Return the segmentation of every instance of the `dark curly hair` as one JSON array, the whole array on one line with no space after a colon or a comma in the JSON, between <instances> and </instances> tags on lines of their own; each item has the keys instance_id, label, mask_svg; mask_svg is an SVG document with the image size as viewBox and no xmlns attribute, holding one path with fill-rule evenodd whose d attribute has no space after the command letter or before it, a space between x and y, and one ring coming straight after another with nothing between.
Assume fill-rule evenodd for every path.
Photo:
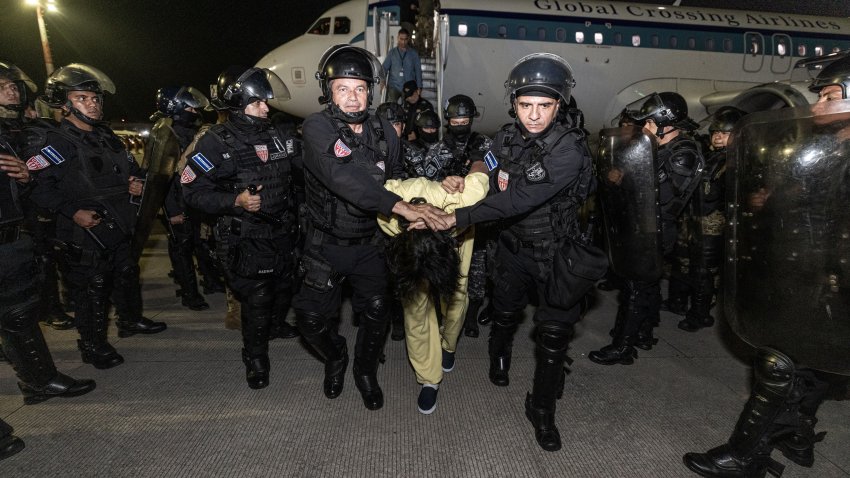
<instances>
[{"instance_id":1,"label":"dark curly hair","mask_svg":"<svg viewBox=\"0 0 850 478\"><path fill-rule=\"evenodd\" d=\"M416 293L425 289L431 297L448 300L455 291L460 275L459 257L456 240L449 232L438 232L427 229L404 231L389 240L386 254L388 267L392 278L395 295L403 302L410 300Z\"/></svg>"}]
</instances>

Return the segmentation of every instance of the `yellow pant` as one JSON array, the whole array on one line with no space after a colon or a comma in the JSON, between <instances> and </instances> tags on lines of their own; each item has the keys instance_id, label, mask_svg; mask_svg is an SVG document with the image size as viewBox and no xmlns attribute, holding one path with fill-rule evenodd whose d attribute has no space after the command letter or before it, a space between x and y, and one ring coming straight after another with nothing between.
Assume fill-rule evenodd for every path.
<instances>
[{"instance_id":1,"label":"yellow pant","mask_svg":"<svg viewBox=\"0 0 850 478\"><path fill-rule=\"evenodd\" d=\"M459 237L460 277L455 291L448 303L442 304L443 326L439 328L434 301L426 291L421 291L411 300L403 304L406 341L409 359L415 371L418 384L439 384L442 379L442 350L454 352L465 317L468 302L467 293L468 273L471 261L474 239L474 228L470 228Z\"/></svg>"}]
</instances>

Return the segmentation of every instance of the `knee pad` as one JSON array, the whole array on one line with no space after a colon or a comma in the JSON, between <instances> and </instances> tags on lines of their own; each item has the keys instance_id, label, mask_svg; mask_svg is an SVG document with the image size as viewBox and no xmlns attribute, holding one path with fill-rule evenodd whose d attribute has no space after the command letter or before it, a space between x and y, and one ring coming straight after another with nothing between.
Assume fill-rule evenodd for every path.
<instances>
[{"instance_id":1,"label":"knee pad","mask_svg":"<svg viewBox=\"0 0 850 478\"><path fill-rule=\"evenodd\" d=\"M110 277L106 274L97 274L90 277L87 286L87 295L94 297L102 297L108 295L109 290L111 287L111 282Z\"/></svg>"},{"instance_id":2,"label":"knee pad","mask_svg":"<svg viewBox=\"0 0 850 478\"><path fill-rule=\"evenodd\" d=\"M570 341L574 335L573 326L569 324L553 321L546 321L539 324L536 329L537 344L542 348L551 353L561 353L566 352Z\"/></svg>"},{"instance_id":3,"label":"knee pad","mask_svg":"<svg viewBox=\"0 0 850 478\"><path fill-rule=\"evenodd\" d=\"M21 304L18 304L7 309L0 317L0 329L9 332L20 332L29 328L35 325L35 315L39 306L38 302L33 301Z\"/></svg>"},{"instance_id":4,"label":"knee pad","mask_svg":"<svg viewBox=\"0 0 850 478\"><path fill-rule=\"evenodd\" d=\"M274 302L275 298L272 285L268 282L262 282L250 291L246 298L246 301L249 306L253 308L270 308Z\"/></svg>"},{"instance_id":5,"label":"knee pad","mask_svg":"<svg viewBox=\"0 0 850 478\"><path fill-rule=\"evenodd\" d=\"M296 312L296 323L299 330L304 336L314 336L323 332L326 328L326 318L318 314L311 312Z\"/></svg>"},{"instance_id":6,"label":"knee pad","mask_svg":"<svg viewBox=\"0 0 850 478\"><path fill-rule=\"evenodd\" d=\"M519 322L521 312L511 312L495 311L495 309L492 313L493 319L493 323L497 326L503 328L508 328L517 326Z\"/></svg>"},{"instance_id":7,"label":"knee pad","mask_svg":"<svg viewBox=\"0 0 850 478\"><path fill-rule=\"evenodd\" d=\"M756 385L759 388L763 387L765 390L781 396L789 396L793 389L796 368L792 359L778 350L766 347L760 347L757 351L753 366Z\"/></svg>"},{"instance_id":8,"label":"knee pad","mask_svg":"<svg viewBox=\"0 0 850 478\"><path fill-rule=\"evenodd\" d=\"M363 319L366 324L373 322L383 323L387 316L388 309L387 306L387 302L385 296L381 295L382 296L375 296L369 299L366 308L363 312Z\"/></svg>"}]
</instances>

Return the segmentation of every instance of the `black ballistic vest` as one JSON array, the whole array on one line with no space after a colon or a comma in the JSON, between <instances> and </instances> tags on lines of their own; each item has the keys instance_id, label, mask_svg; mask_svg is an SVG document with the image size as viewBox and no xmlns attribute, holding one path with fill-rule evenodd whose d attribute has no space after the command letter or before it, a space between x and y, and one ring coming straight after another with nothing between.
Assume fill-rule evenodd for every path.
<instances>
[{"instance_id":1,"label":"black ballistic vest","mask_svg":"<svg viewBox=\"0 0 850 478\"><path fill-rule=\"evenodd\" d=\"M306 206L311 224L323 232L339 238L348 239L371 237L376 233L378 227L375 214L364 211L351 204L326 187L308 170L305 170ZM370 175L378 186L382 187L388 178L390 166L387 143L378 119L373 117L364 124L364 131L362 136L355 135L349 126L342 121L332 118L329 112L323 113L334 123L338 130L340 139L352 150L351 154L347 157L348 163L364 170ZM377 165L383 161L383 168Z\"/></svg>"}]
</instances>

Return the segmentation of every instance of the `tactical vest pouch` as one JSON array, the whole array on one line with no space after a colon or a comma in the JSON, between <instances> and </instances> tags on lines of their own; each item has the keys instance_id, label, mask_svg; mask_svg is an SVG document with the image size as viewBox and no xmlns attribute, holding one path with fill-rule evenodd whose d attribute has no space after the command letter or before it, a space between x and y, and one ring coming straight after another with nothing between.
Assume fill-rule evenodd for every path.
<instances>
[{"instance_id":1,"label":"tactical vest pouch","mask_svg":"<svg viewBox=\"0 0 850 478\"><path fill-rule=\"evenodd\" d=\"M567 237L557 249L553 259L552 269L545 288L546 300L549 305L564 309L569 309L575 306L580 300L606 272L608 267L608 260L605 251L597 247L580 242Z\"/></svg>"},{"instance_id":2,"label":"tactical vest pouch","mask_svg":"<svg viewBox=\"0 0 850 478\"><path fill-rule=\"evenodd\" d=\"M316 250L307 248L304 252L299 264L298 274L303 278L303 283L308 287L322 293L328 292L333 289L337 281L338 275L332 270L332 265L321 256Z\"/></svg>"},{"instance_id":3,"label":"tactical vest pouch","mask_svg":"<svg viewBox=\"0 0 850 478\"><path fill-rule=\"evenodd\" d=\"M285 252L276 249L273 239L263 239L243 238L229 248L227 259L227 266L230 271L239 276L254 279L265 278L282 273L286 264Z\"/></svg>"}]
</instances>

